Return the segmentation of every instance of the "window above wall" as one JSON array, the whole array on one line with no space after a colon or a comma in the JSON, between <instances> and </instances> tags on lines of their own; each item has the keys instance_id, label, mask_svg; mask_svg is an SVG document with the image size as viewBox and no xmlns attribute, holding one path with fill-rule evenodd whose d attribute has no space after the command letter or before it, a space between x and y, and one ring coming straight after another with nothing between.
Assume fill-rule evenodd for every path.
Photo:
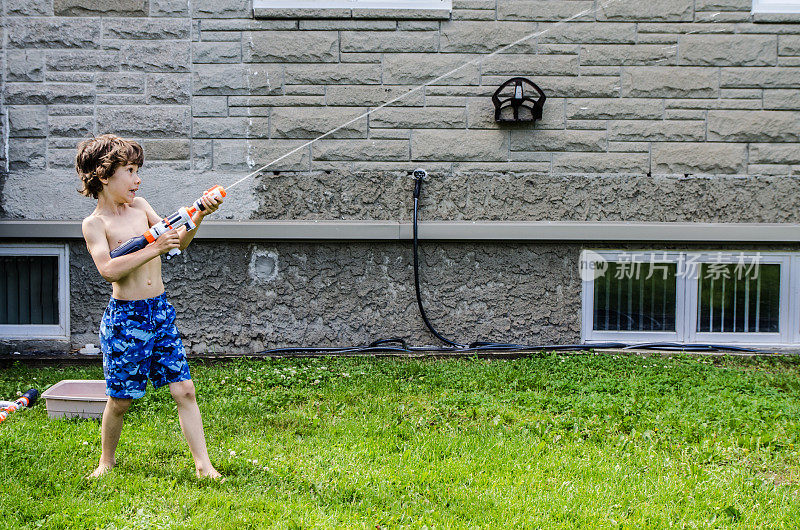
<instances>
[{"instance_id":1,"label":"window above wall","mask_svg":"<svg viewBox=\"0 0 800 530\"><path fill-rule=\"evenodd\" d=\"M253 0L254 17L259 18L328 18L341 19L353 18L362 19L366 18L397 19L449 19L452 6L452 0Z\"/></svg>"},{"instance_id":2,"label":"window above wall","mask_svg":"<svg viewBox=\"0 0 800 530\"><path fill-rule=\"evenodd\" d=\"M752 13L788 14L795 13L800 13L800 0L753 0L752 9Z\"/></svg>"}]
</instances>

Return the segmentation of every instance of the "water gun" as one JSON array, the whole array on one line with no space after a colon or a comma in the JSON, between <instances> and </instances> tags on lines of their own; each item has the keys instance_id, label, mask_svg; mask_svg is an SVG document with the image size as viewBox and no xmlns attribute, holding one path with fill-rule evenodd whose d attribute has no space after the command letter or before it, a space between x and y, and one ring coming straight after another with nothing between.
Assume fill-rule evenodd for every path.
<instances>
[{"instance_id":1,"label":"water gun","mask_svg":"<svg viewBox=\"0 0 800 530\"><path fill-rule=\"evenodd\" d=\"M39 395L38 390L32 388L12 403L4 407L0 412L0 424L12 413L23 407L32 407L35 403ZM1 402L5 404L7 402Z\"/></svg>"},{"instance_id":2,"label":"water gun","mask_svg":"<svg viewBox=\"0 0 800 530\"><path fill-rule=\"evenodd\" d=\"M135 252L143 248L154 241L161 235L171 229L177 229L182 226L185 226L188 232L196 228L191 216L198 211L203 211L207 208L202 203L201 197L189 208L181 207L178 211L167 217L146 231L143 235L132 238L110 252L110 256L114 258ZM227 195L226 190L221 186L217 185L206 191L202 196L221 199ZM167 258L168 259L181 253L177 247L169 251Z\"/></svg>"}]
</instances>

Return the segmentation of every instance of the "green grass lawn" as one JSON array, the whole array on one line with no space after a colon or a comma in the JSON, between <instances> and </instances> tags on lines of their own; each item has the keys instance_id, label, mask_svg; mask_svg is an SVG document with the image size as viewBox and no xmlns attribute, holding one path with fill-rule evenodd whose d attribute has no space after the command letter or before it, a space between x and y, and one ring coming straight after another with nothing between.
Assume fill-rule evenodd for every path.
<instances>
[{"instance_id":1,"label":"green grass lawn","mask_svg":"<svg viewBox=\"0 0 800 530\"><path fill-rule=\"evenodd\" d=\"M800 358L637 357L577 354L545 354L518 360L478 360L286 359L192 366L212 460L228 480L222 484L195 480L192 460L178 425L176 408L166 389L150 391L128 412L117 455L118 467L101 480L85 480L99 458L100 428L95 420L48 420L43 402L9 417L0 427L0 526L11 528L508 528L720 528L799 528L800 520ZM33 386L42 390L62 379L102 379L101 368L33 369L17 366L0 372L0 400Z\"/></svg>"}]
</instances>

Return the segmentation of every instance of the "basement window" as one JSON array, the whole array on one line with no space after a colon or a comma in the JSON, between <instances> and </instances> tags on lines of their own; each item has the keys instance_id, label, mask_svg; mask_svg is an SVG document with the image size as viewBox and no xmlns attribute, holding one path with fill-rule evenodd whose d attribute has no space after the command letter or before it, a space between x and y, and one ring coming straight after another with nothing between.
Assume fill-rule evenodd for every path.
<instances>
[{"instance_id":1,"label":"basement window","mask_svg":"<svg viewBox=\"0 0 800 530\"><path fill-rule=\"evenodd\" d=\"M452 8L452 0L253 0L253 9L255 18L285 18L366 19L370 18L385 19L449 19Z\"/></svg>"},{"instance_id":2,"label":"basement window","mask_svg":"<svg viewBox=\"0 0 800 530\"><path fill-rule=\"evenodd\" d=\"M593 329L599 331L618 331L675 332L676 298L676 263L657 264L643 263L635 274L630 274L626 271L627 265L623 262L610 262L605 274L596 279L594 287Z\"/></svg>"},{"instance_id":3,"label":"basement window","mask_svg":"<svg viewBox=\"0 0 800 530\"><path fill-rule=\"evenodd\" d=\"M796 13L800 14L800 1L794 0L753 0L752 9L752 13L783 14L791 14Z\"/></svg>"},{"instance_id":4,"label":"basement window","mask_svg":"<svg viewBox=\"0 0 800 530\"><path fill-rule=\"evenodd\" d=\"M26 245L0 245L0 339L67 339L69 335L68 307L68 250L65 244L30 244Z\"/></svg>"},{"instance_id":5,"label":"basement window","mask_svg":"<svg viewBox=\"0 0 800 530\"><path fill-rule=\"evenodd\" d=\"M796 296L791 299L788 293L800 291L800 253L749 252L583 251L581 258L583 287L582 300L582 338L586 343L616 341L633 343L648 342L706 343L752 345L787 345L800 343L800 304Z\"/></svg>"},{"instance_id":6,"label":"basement window","mask_svg":"<svg viewBox=\"0 0 800 530\"><path fill-rule=\"evenodd\" d=\"M705 333L779 333L780 264L764 264L757 268L738 268L732 264L721 264L717 266L702 263L698 283L698 332Z\"/></svg>"}]
</instances>

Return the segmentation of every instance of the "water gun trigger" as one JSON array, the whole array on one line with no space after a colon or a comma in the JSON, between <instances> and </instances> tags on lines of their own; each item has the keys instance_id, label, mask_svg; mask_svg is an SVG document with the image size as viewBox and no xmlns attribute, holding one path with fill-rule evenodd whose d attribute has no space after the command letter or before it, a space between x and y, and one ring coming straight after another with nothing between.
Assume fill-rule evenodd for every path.
<instances>
[{"instance_id":1,"label":"water gun trigger","mask_svg":"<svg viewBox=\"0 0 800 530\"><path fill-rule=\"evenodd\" d=\"M188 219L186 222L186 232L196 229L197 227L196 225L191 218L191 214L194 212L189 212L188 215Z\"/></svg>"}]
</instances>

